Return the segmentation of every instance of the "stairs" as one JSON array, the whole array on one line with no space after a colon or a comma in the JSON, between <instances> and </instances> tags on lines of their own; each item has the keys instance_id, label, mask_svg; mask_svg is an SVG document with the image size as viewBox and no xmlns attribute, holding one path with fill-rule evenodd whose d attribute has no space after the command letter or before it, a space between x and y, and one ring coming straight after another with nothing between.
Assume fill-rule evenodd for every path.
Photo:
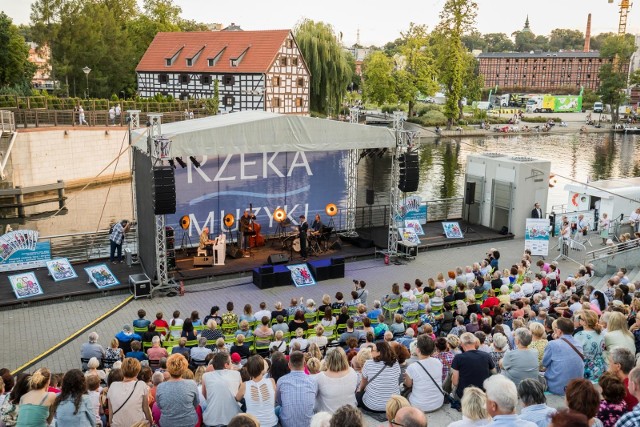
<instances>
[{"instance_id":1,"label":"stairs","mask_svg":"<svg viewBox=\"0 0 640 427\"><path fill-rule=\"evenodd\" d=\"M591 279L590 284L597 290L601 290L605 288L608 280L610 279L612 275L606 275L602 276L595 276ZM627 276L629 280L629 283L635 283L636 281L640 281L640 266L634 268L630 271L627 272Z\"/></svg>"}]
</instances>

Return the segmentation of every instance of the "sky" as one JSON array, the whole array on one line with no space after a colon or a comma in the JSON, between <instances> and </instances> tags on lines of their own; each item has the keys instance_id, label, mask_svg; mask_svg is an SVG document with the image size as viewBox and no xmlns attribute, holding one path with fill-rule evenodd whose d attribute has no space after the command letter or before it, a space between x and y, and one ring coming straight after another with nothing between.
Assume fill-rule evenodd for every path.
<instances>
[{"instance_id":1,"label":"sky","mask_svg":"<svg viewBox=\"0 0 640 427\"><path fill-rule=\"evenodd\" d=\"M331 24L337 34L342 33L344 45L351 45L357 41L358 29L360 36L360 44L365 46L374 45L381 46L400 37L400 32L407 30L410 22L427 25L431 29L436 25L445 0L414 0L374 2L331 0L312 1L308 0L281 0L276 2L261 0L237 0L231 3L225 3L214 0L174 0L182 9L182 17L206 23L221 23L226 26L233 22L245 30L292 29L301 19L306 18ZM612 3L602 0L476 0L478 5L477 28L481 33L502 32L508 34L521 29L528 14L532 31L536 34L548 35L553 28L565 28L585 30L588 13L592 13L592 36L601 32L617 32L619 16L619 0ZM25 24L29 22L31 0L0 0L0 9L13 19L15 24ZM640 33L640 4L629 13L627 33Z\"/></svg>"}]
</instances>

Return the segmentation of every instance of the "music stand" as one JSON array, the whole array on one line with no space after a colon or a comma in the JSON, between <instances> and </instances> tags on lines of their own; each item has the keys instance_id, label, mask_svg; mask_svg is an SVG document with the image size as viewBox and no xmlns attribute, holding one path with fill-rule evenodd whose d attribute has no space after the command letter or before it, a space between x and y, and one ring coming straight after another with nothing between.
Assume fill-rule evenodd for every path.
<instances>
[{"instance_id":1,"label":"music stand","mask_svg":"<svg viewBox=\"0 0 640 427\"><path fill-rule=\"evenodd\" d=\"M473 232L476 233L476 231L472 228L470 226L470 210L471 204L467 204L467 210L466 227L464 231L465 234L469 232Z\"/></svg>"}]
</instances>

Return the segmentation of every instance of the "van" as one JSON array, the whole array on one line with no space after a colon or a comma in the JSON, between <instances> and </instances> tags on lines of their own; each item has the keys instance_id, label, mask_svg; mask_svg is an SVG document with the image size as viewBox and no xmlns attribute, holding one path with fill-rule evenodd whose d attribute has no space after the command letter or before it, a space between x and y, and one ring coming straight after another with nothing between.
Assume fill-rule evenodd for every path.
<instances>
[{"instance_id":1,"label":"van","mask_svg":"<svg viewBox=\"0 0 640 427\"><path fill-rule=\"evenodd\" d=\"M603 111L603 103L601 102L595 102L593 106L593 112L596 113L602 113Z\"/></svg>"}]
</instances>

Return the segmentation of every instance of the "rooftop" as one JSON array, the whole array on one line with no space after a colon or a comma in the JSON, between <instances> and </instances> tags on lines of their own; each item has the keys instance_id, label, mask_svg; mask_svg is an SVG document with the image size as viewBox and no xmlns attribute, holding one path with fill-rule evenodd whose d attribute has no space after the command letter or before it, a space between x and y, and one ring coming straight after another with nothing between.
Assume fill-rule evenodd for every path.
<instances>
[{"instance_id":1,"label":"rooftop","mask_svg":"<svg viewBox=\"0 0 640 427\"><path fill-rule=\"evenodd\" d=\"M592 51L588 52L578 51L566 51L562 52L494 52L482 53L478 55L478 58L543 58L550 57L573 58L599 58L600 54L599 51Z\"/></svg>"}]
</instances>

